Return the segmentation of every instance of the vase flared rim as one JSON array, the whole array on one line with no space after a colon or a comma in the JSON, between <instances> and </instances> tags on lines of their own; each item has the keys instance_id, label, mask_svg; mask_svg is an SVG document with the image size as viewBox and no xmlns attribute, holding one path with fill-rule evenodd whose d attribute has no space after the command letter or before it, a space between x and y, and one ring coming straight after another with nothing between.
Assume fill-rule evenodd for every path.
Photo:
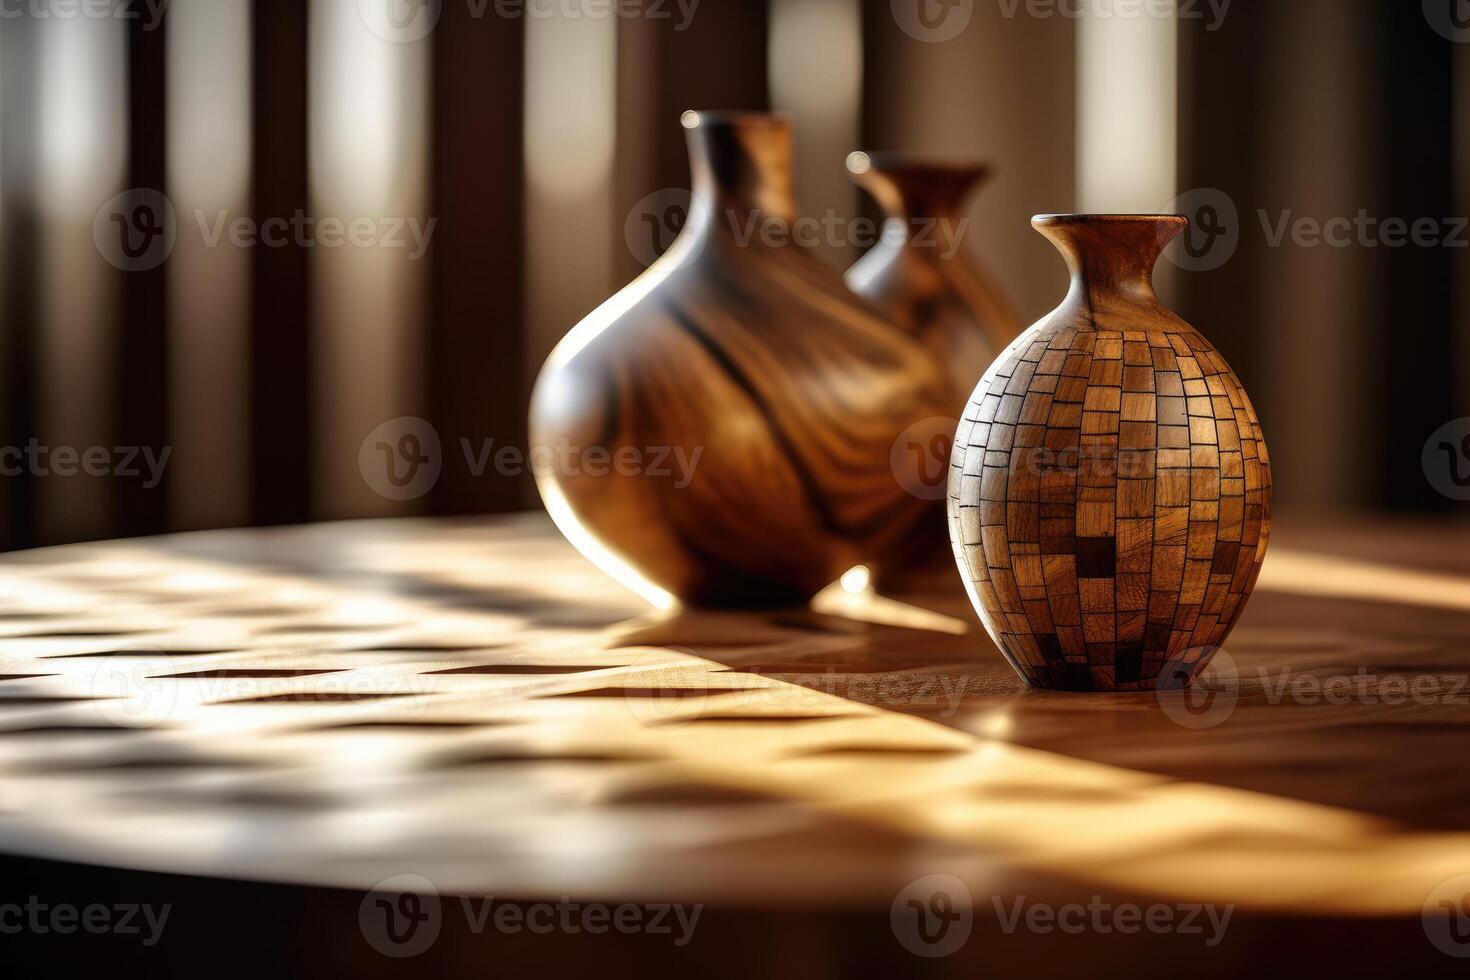
<instances>
[{"instance_id":1,"label":"vase flared rim","mask_svg":"<svg viewBox=\"0 0 1470 980\"><path fill-rule=\"evenodd\" d=\"M959 158L949 158L902 151L864 150L860 149L848 154L847 167L851 174L860 175L871 169L886 170L921 170L967 176L987 174L991 171L992 165L988 160Z\"/></svg>"},{"instance_id":2,"label":"vase flared rim","mask_svg":"<svg viewBox=\"0 0 1470 980\"><path fill-rule=\"evenodd\" d=\"M681 114L681 123L685 129L696 129L702 126L714 124L749 126L767 125L784 127L790 126L792 117L788 112L762 112L750 110L709 110L689 109Z\"/></svg>"},{"instance_id":3,"label":"vase flared rim","mask_svg":"<svg viewBox=\"0 0 1470 980\"><path fill-rule=\"evenodd\" d=\"M1047 226L1071 224L1138 223L1167 224L1187 223L1188 219L1184 215L1174 214L1127 214L1057 213L1055 214L1037 214L1031 219L1034 226Z\"/></svg>"}]
</instances>

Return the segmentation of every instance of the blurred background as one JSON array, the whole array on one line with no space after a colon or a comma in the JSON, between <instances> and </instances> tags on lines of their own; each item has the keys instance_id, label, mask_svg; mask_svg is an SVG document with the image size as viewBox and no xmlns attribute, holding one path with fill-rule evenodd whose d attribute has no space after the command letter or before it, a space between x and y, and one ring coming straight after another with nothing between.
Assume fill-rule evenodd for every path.
<instances>
[{"instance_id":1,"label":"blurred background","mask_svg":"<svg viewBox=\"0 0 1470 980\"><path fill-rule=\"evenodd\" d=\"M1435 489L1422 461L1430 434L1470 412L1470 276L1470 50L1470 3L1457 0L485 0L9 0L0 5L0 485L0 548L197 528L378 516L495 512L539 507L530 477L497 450L525 450L526 401L540 363L565 330L635 276L674 237L677 194L689 184L680 113L687 108L785 110L796 120L798 195L808 216L872 215L843 168L850 150L901 150L994 163L995 178L972 200L965 248L996 275L1028 323L1054 307L1066 288L1062 262L1026 222L1037 211L1184 211L1198 226L1160 269L1161 293L1225 352L1254 396L1271 444L1279 505L1287 512L1363 509L1414 512L1460 507ZM425 420L439 439L437 481L410 500L367 479L361 457L374 430L405 415ZM840 229L820 249L837 270L859 257Z\"/></svg>"}]
</instances>

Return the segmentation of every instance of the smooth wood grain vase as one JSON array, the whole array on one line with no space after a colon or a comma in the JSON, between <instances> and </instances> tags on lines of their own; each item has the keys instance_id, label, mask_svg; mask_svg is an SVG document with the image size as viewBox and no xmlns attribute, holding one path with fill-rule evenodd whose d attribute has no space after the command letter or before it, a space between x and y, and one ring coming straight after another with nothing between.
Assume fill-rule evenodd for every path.
<instances>
[{"instance_id":1,"label":"smooth wood grain vase","mask_svg":"<svg viewBox=\"0 0 1470 980\"><path fill-rule=\"evenodd\" d=\"M787 236L798 213L791 190L791 131L784 116L685 113L695 186L688 218L673 246L645 274L579 324L550 357L533 394L532 445L572 447L555 469L538 472L538 484L553 514L574 517L573 543L586 548L583 533L654 583L688 603L719 606L785 605L804 601L855 565L879 553L914 523L925 503L907 494L892 472L889 454L900 433L917 420L944 411L943 385L927 352L847 290L841 278ZM581 465L590 446L616 458L620 450L646 461L661 456L666 473ZM685 485L666 469L681 455L698 461Z\"/></svg>"},{"instance_id":2,"label":"smooth wood grain vase","mask_svg":"<svg viewBox=\"0 0 1470 980\"><path fill-rule=\"evenodd\" d=\"M966 220L960 209L969 195L989 177L989 168L982 164L950 164L897 154L860 152L850 155L847 166L855 182L872 196L885 213L884 233L879 242L851 267L845 276L850 288L878 307L893 324L922 342L940 360L959 412L972 390L976 379L1023 328L1011 305L986 271L964 253L962 238Z\"/></svg>"},{"instance_id":3,"label":"smooth wood grain vase","mask_svg":"<svg viewBox=\"0 0 1470 980\"><path fill-rule=\"evenodd\" d=\"M1189 682L1226 640L1256 582L1269 537L1271 479L1266 446L1248 396L1223 358L1199 332L1161 305L1152 288L1151 271L1162 250L1188 223L1180 216L1047 215L1032 222L1062 253L1072 273L1071 290L1060 307L1017 338L982 378L959 426L951 466L949 493L950 532L961 573L987 630L1019 673L1034 686L1069 690L1137 690Z\"/></svg>"},{"instance_id":4,"label":"smooth wood grain vase","mask_svg":"<svg viewBox=\"0 0 1470 980\"><path fill-rule=\"evenodd\" d=\"M885 213L884 236L845 274L849 287L879 308L894 325L922 343L932 353L949 389L949 418L959 418L977 379L1004 348L1020 334L1022 326L1010 303L983 268L966 256L961 244L966 223L961 207L972 192L990 176L984 164L946 163L898 154L856 152L848 157L848 168L855 182L870 194ZM914 588L959 587L953 575L943 489L953 426L944 439L918 449L923 455L936 454L932 469L935 493L930 507L911 532L897 542L894 550L875 563L875 579L881 590L904 591ZM922 483L927 477L916 470L912 480Z\"/></svg>"}]
</instances>

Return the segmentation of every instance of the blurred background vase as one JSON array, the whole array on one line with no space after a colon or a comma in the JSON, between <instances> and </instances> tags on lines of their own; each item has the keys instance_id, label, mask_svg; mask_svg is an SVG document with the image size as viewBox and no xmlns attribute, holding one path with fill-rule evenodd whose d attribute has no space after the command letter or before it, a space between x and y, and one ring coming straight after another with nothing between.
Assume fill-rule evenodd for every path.
<instances>
[{"instance_id":1,"label":"blurred background vase","mask_svg":"<svg viewBox=\"0 0 1470 980\"><path fill-rule=\"evenodd\" d=\"M1250 399L1226 360L1202 334L1160 303L1151 285L1152 269L1164 247L1188 225L1186 218L1170 215L1045 215L1032 222L1062 253L1071 272L1071 289L1060 307L1021 336L987 371L963 417L956 439L949 492L950 528L961 571L987 630L1016 670L1033 686L1069 690L1140 690L1187 685L1215 655L1243 611L1259 575L1270 533L1272 480L1266 445Z\"/></svg>"},{"instance_id":2,"label":"blurred background vase","mask_svg":"<svg viewBox=\"0 0 1470 980\"><path fill-rule=\"evenodd\" d=\"M894 458L911 490L933 503L912 530L875 564L876 582L883 591L958 589L945 514L945 490L954 426L977 381L996 356L1021 332L1021 325L1009 301L983 268L964 253L963 242L969 219L962 214L965 201L989 177L989 167L978 163L949 163L901 154L855 152L848 157L848 169L855 182L872 196L884 213L883 237L845 275L851 289L878 307L893 324L929 350L947 383L950 425L937 420L911 433L912 445Z\"/></svg>"},{"instance_id":3,"label":"blurred background vase","mask_svg":"<svg viewBox=\"0 0 1470 980\"><path fill-rule=\"evenodd\" d=\"M532 443L551 464L538 468L537 483L550 512L574 544L614 575L630 571L688 604L721 606L770 606L802 603L850 568L888 550L917 520L926 504L902 488L889 465L892 446L910 424L948 410L947 388L926 348L893 328L791 235L798 213L792 190L791 123L780 115L685 113L694 184L687 220L671 248L648 271L575 327L550 356L536 385L531 408Z\"/></svg>"}]
</instances>

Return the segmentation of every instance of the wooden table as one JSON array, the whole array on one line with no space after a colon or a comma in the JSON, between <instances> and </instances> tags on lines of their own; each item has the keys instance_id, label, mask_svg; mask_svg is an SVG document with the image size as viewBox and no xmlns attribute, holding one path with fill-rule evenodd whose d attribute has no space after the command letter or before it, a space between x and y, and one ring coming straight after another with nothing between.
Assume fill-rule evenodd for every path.
<instances>
[{"instance_id":1,"label":"wooden table","mask_svg":"<svg viewBox=\"0 0 1470 980\"><path fill-rule=\"evenodd\" d=\"M826 976L868 967L966 975L1231 974L1253 960L1347 973L1461 974L1470 967L1431 941L1470 955L1470 934L1422 912L1469 890L1470 820L1470 534L1464 527L1382 524L1312 526L1282 519L1257 595L1203 691L1157 695L1058 695L1026 690L984 636L961 596L880 597L833 587L805 611L727 614L655 611L579 557L542 517L492 521L392 521L207 533L40 550L0 558L0 852L0 894L84 903L104 894L173 904L170 930L148 951L118 937L0 936L0 961L53 964L71 953L180 973L232 942L232 957L369 974L413 964L429 973L591 965L613 975L718 967ZM676 948L666 935L474 934L458 895L519 903L700 903L705 908L692 942ZM433 884L443 925L438 941L412 960L380 955L364 931L367 892L402 874ZM1128 932L1117 907L1235 907L1221 940L1172 928ZM908 952L922 909L974 916L969 939L948 956L921 958ZM1034 909L1102 908L1077 932L1010 922Z\"/></svg>"}]
</instances>

